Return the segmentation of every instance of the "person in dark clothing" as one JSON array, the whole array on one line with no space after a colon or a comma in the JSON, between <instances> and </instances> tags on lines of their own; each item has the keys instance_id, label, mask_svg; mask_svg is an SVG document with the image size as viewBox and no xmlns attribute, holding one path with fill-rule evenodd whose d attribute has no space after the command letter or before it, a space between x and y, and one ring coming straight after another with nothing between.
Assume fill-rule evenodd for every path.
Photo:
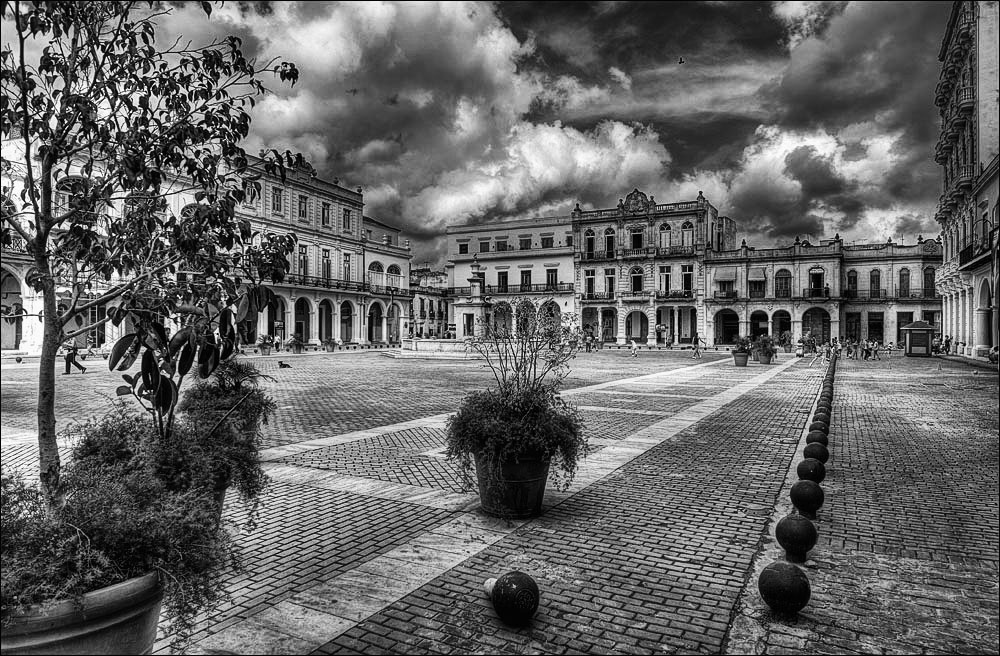
<instances>
[{"instance_id":1,"label":"person in dark clothing","mask_svg":"<svg viewBox=\"0 0 1000 656\"><path fill-rule=\"evenodd\" d=\"M71 343L66 347L66 351L64 356L65 362L65 371L63 375L69 375L71 372L70 366L74 366L82 372L80 373L86 373L86 368L79 364L76 360L78 349L75 343Z\"/></svg>"}]
</instances>

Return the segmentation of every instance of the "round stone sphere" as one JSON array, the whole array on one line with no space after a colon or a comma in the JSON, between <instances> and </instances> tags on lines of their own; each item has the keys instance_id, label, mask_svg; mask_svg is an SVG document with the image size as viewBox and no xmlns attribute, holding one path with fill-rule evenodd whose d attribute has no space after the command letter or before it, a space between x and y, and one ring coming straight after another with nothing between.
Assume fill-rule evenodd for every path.
<instances>
[{"instance_id":1,"label":"round stone sphere","mask_svg":"<svg viewBox=\"0 0 1000 656\"><path fill-rule=\"evenodd\" d=\"M540 593L537 585L533 578L527 574L519 571L512 571L499 576L491 589L490 597L497 614L502 621L510 625L524 625L531 620L539 605Z\"/></svg>"},{"instance_id":2,"label":"round stone sphere","mask_svg":"<svg viewBox=\"0 0 1000 656\"><path fill-rule=\"evenodd\" d=\"M807 480L800 480L792 486L790 493L790 497L793 504L799 511L807 517L813 516L818 509L823 505L824 499L824 494L823 490L819 484L813 481Z\"/></svg>"},{"instance_id":3,"label":"round stone sphere","mask_svg":"<svg viewBox=\"0 0 1000 656\"><path fill-rule=\"evenodd\" d=\"M807 553L817 544L818 534L816 527L809 519L797 514L790 514L780 520L775 528L775 536L778 542L786 551L787 559L792 562L804 562L807 557Z\"/></svg>"},{"instance_id":4,"label":"round stone sphere","mask_svg":"<svg viewBox=\"0 0 1000 656\"><path fill-rule=\"evenodd\" d=\"M825 432L817 430L809 432L806 439L806 444L820 443L824 446L828 446L829 442L827 434Z\"/></svg>"},{"instance_id":5,"label":"round stone sphere","mask_svg":"<svg viewBox=\"0 0 1000 656\"><path fill-rule=\"evenodd\" d=\"M807 444L803 451L803 457L816 459L825 464L829 459L830 455L827 447L818 442L812 442L814 443Z\"/></svg>"},{"instance_id":6,"label":"round stone sphere","mask_svg":"<svg viewBox=\"0 0 1000 656\"><path fill-rule=\"evenodd\" d=\"M832 415L832 403L829 401L820 401L817 405L816 409L816 413L821 413L823 414Z\"/></svg>"},{"instance_id":7,"label":"round stone sphere","mask_svg":"<svg viewBox=\"0 0 1000 656\"><path fill-rule=\"evenodd\" d=\"M15 358L15 362L18 364L20 364L23 360L21 356L16 356Z\"/></svg>"},{"instance_id":8,"label":"round stone sphere","mask_svg":"<svg viewBox=\"0 0 1000 656\"><path fill-rule=\"evenodd\" d=\"M809 432L817 431L821 431L825 434L829 432L829 427L826 422L818 421L813 421L809 427Z\"/></svg>"},{"instance_id":9,"label":"round stone sphere","mask_svg":"<svg viewBox=\"0 0 1000 656\"><path fill-rule=\"evenodd\" d=\"M818 484L825 480L826 472L824 463L814 458L804 458L797 466L796 471L797 475L800 480L809 480Z\"/></svg>"},{"instance_id":10,"label":"round stone sphere","mask_svg":"<svg viewBox=\"0 0 1000 656\"><path fill-rule=\"evenodd\" d=\"M813 421L818 421L823 422L829 425L830 423L830 416L829 412L817 410L814 414Z\"/></svg>"},{"instance_id":11,"label":"round stone sphere","mask_svg":"<svg viewBox=\"0 0 1000 656\"><path fill-rule=\"evenodd\" d=\"M770 564L762 571L758 581L758 589L763 599L773 611L785 614L794 614L804 608L808 602L811 594L810 584L804 572L798 566L785 562L778 561Z\"/></svg>"}]
</instances>

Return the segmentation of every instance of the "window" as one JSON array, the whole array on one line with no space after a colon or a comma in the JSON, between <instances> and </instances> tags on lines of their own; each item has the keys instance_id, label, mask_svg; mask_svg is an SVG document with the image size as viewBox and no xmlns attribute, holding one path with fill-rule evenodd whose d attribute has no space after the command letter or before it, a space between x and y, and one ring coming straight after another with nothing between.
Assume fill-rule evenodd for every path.
<instances>
[{"instance_id":1,"label":"window","mask_svg":"<svg viewBox=\"0 0 1000 656\"><path fill-rule=\"evenodd\" d=\"M522 270L520 273L520 278L521 292L526 291L530 289L531 283L531 270Z\"/></svg>"},{"instance_id":2,"label":"window","mask_svg":"<svg viewBox=\"0 0 1000 656\"><path fill-rule=\"evenodd\" d=\"M586 296L592 296L595 291L595 278L596 270L584 270L585 292Z\"/></svg>"},{"instance_id":3,"label":"window","mask_svg":"<svg viewBox=\"0 0 1000 656\"><path fill-rule=\"evenodd\" d=\"M573 243L573 237L571 234L566 236L566 246L572 247Z\"/></svg>"},{"instance_id":4,"label":"window","mask_svg":"<svg viewBox=\"0 0 1000 656\"><path fill-rule=\"evenodd\" d=\"M343 219L343 230L347 231L352 230L352 215L350 209L345 208L342 215Z\"/></svg>"},{"instance_id":5,"label":"window","mask_svg":"<svg viewBox=\"0 0 1000 656\"><path fill-rule=\"evenodd\" d=\"M735 297L735 281L731 280L720 280L716 282L718 286L718 291L728 297Z\"/></svg>"},{"instance_id":6,"label":"window","mask_svg":"<svg viewBox=\"0 0 1000 656\"><path fill-rule=\"evenodd\" d=\"M519 250L530 250L531 246L531 238L519 238Z\"/></svg>"},{"instance_id":7,"label":"window","mask_svg":"<svg viewBox=\"0 0 1000 656\"><path fill-rule=\"evenodd\" d=\"M870 296L873 298L877 298L881 296L881 275L879 270L872 270L870 273Z\"/></svg>"},{"instance_id":8,"label":"window","mask_svg":"<svg viewBox=\"0 0 1000 656\"><path fill-rule=\"evenodd\" d=\"M900 270L899 275L899 284L898 295L901 297L910 297L910 273L908 269L905 268Z\"/></svg>"},{"instance_id":9,"label":"window","mask_svg":"<svg viewBox=\"0 0 1000 656\"><path fill-rule=\"evenodd\" d=\"M659 266L659 287L661 291L670 291L671 266Z\"/></svg>"},{"instance_id":10,"label":"window","mask_svg":"<svg viewBox=\"0 0 1000 656\"><path fill-rule=\"evenodd\" d=\"M468 254L468 249L469 247L468 243L462 243L458 245L458 250L459 254Z\"/></svg>"},{"instance_id":11,"label":"window","mask_svg":"<svg viewBox=\"0 0 1000 656\"><path fill-rule=\"evenodd\" d=\"M847 277L847 286L848 290L852 290L857 291L858 285L857 272L852 270L848 272Z\"/></svg>"},{"instance_id":12,"label":"window","mask_svg":"<svg viewBox=\"0 0 1000 656\"><path fill-rule=\"evenodd\" d=\"M791 298L791 274L788 270L782 269L776 272L774 281L775 287L775 298Z\"/></svg>"},{"instance_id":13,"label":"window","mask_svg":"<svg viewBox=\"0 0 1000 656\"><path fill-rule=\"evenodd\" d=\"M932 267L926 267L923 272L923 296L929 298L935 296L935 269Z\"/></svg>"},{"instance_id":14,"label":"window","mask_svg":"<svg viewBox=\"0 0 1000 656\"><path fill-rule=\"evenodd\" d=\"M605 250L608 254L612 254L615 249L615 232L613 228L609 228L605 230Z\"/></svg>"},{"instance_id":15,"label":"window","mask_svg":"<svg viewBox=\"0 0 1000 656\"><path fill-rule=\"evenodd\" d=\"M748 282L748 292L749 298L764 298L766 293L766 281L760 280L753 280Z\"/></svg>"},{"instance_id":16,"label":"window","mask_svg":"<svg viewBox=\"0 0 1000 656\"><path fill-rule=\"evenodd\" d=\"M299 195L298 200L298 219L301 221L308 221L308 200L307 196L303 195Z\"/></svg>"},{"instance_id":17,"label":"window","mask_svg":"<svg viewBox=\"0 0 1000 656\"><path fill-rule=\"evenodd\" d=\"M343 280L351 280L351 253L343 253Z\"/></svg>"},{"instance_id":18,"label":"window","mask_svg":"<svg viewBox=\"0 0 1000 656\"><path fill-rule=\"evenodd\" d=\"M331 218L331 207L329 203L324 202L321 206L321 222L322 226L329 226Z\"/></svg>"},{"instance_id":19,"label":"window","mask_svg":"<svg viewBox=\"0 0 1000 656\"><path fill-rule=\"evenodd\" d=\"M558 284L558 269L551 268L546 270L546 285L550 288L555 288Z\"/></svg>"},{"instance_id":20,"label":"window","mask_svg":"<svg viewBox=\"0 0 1000 656\"><path fill-rule=\"evenodd\" d=\"M479 241L479 253L488 253L490 249L490 241Z\"/></svg>"},{"instance_id":21,"label":"window","mask_svg":"<svg viewBox=\"0 0 1000 656\"><path fill-rule=\"evenodd\" d=\"M508 271L499 271L497 274L497 283L498 291L502 293L508 292Z\"/></svg>"},{"instance_id":22,"label":"window","mask_svg":"<svg viewBox=\"0 0 1000 656\"><path fill-rule=\"evenodd\" d=\"M630 270L630 276L631 292L634 294L642 293L643 289L643 271L641 267L636 267Z\"/></svg>"},{"instance_id":23,"label":"window","mask_svg":"<svg viewBox=\"0 0 1000 656\"><path fill-rule=\"evenodd\" d=\"M606 268L608 269L604 269L605 281L605 290L609 295L613 296L615 292L615 269L611 268Z\"/></svg>"},{"instance_id":24,"label":"window","mask_svg":"<svg viewBox=\"0 0 1000 656\"><path fill-rule=\"evenodd\" d=\"M584 239L584 248L585 252L592 255L595 249L595 235L593 231L589 229L585 232Z\"/></svg>"},{"instance_id":25,"label":"window","mask_svg":"<svg viewBox=\"0 0 1000 656\"><path fill-rule=\"evenodd\" d=\"M508 244L506 240L497 240L496 245L496 250L499 252L506 252L508 249Z\"/></svg>"},{"instance_id":26,"label":"window","mask_svg":"<svg viewBox=\"0 0 1000 656\"><path fill-rule=\"evenodd\" d=\"M682 265L682 280L683 290L689 292L693 291L693 265Z\"/></svg>"},{"instance_id":27,"label":"window","mask_svg":"<svg viewBox=\"0 0 1000 656\"><path fill-rule=\"evenodd\" d=\"M298 270L301 275L309 275L308 262L308 247L303 245L298 248Z\"/></svg>"},{"instance_id":28,"label":"window","mask_svg":"<svg viewBox=\"0 0 1000 656\"><path fill-rule=\"evenodd\" d=\"M897 312L897 329L896 342L900 344L904 343L904 335L902 328L914 321L914 312Z\"/></svg>"},{"instance_id":29,"label":"window","mask_svg":"<svg viewBox=\"0 0 1000 656\"><path fill-rule=\"evenodd\" d=\"M553 248L553 237L550 236L546 237L541 237L541 248Z\"/></svg>"},{"instance_id":30,"label":"window","mask_svg":"<svg viewBox=\"0 0 1000 656\"><path fill-rule=\"evenodd\" d=\"M692 246L694 243L694 237L693 224L689 221L685 221L682 226L682 245L687 246Z\"/></svg>"},{"instance_id":31,"label":"window","mask_svg":"<svg viewBox=\"0 0 1000 656\"><path fill-rule=\"evenodd\" d=\"M271 208L273 213L278 214L282 213L282 201L283 191L279 188L272 188L271 193Z\"/></svg>"},{"instance_id":32,"label":"window","mask_svg":"<svg viewBox=\"0 0 1000 656\"><path fill-rule=\"evenodd\" d=\"M322 249L322 277L328 281L332 277L332 265L330 257L330 249Z\"/></svg>"},{"instance_id":33,"label":"window","mask_svg":"<svg viewBox=\"0 0 1000 656\"><path fill-rule=\"evenodd\" d=\"M643 233L641 229L634 229L630 232L631 248L634 249L639 249L643 248Z\"/></svg>"},{"instance_id":34,"label":"window","mask_svg":"<svg viewBox=\"0 0 1000 656\"><path fill-rule=\"evenodd\" d=\"M669 248L671 241L671 229L669 224L665 223L660 225L659 230L659 248Z\"/></svg>"}]
</instances>

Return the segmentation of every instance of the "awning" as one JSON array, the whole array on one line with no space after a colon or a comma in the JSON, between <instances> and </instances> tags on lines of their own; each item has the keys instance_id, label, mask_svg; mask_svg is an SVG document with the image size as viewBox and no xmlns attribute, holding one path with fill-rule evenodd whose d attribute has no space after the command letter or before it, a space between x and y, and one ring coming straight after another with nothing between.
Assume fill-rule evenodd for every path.
<instances>
[{"instance_id":1,"label":"awning","mask_svg":"<svg viewBox=\"0 0 1000 656\"><path fill-rule=\"evenodd\" d=\"M761 267L751 267L749 271L748 278L749 281L762 281L766 280L765 268Z\"/></svg>"},{"instance_id":2,"label":"awning","mask_svg":"<svg viewBox=\"0 0 1000 656\"><path fill-rule=\"evenodd\" d=\"M715 270L714 281L736 281L736 267L722 267Z\"/></svg>"}]
</instances>

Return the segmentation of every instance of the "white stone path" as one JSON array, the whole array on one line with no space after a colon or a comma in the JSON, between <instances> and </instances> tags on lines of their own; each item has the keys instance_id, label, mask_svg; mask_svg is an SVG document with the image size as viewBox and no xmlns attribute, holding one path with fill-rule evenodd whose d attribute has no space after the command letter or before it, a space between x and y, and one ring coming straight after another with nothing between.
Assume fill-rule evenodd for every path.
<instances>
[{"instance_id":1,"label":"white stone path","mask_svg":"<svg viewBox=\"0 0 1000 656\"><path fill-rule=\"evenodd\" d=\"M268 475L275 481L348 492L462 513L453 519L345 573L302 590L291 597L194 644L187 653L305 653L319 647L505 537L530 520L502 521L478 513L479 496L347 476L327 471L273 462L289 455L418 427L444 428L448 414L441 414L412 421L267 449L262 454ZM555 506L654 447L666 441L794 365L797 358L787 358L751 378L630 435L627 439L603 442L608 445L580 463L574 481L566 491L547 490L544 507ZM689 396L666 391L704 376L708 368L731 365L729 358L698 364L672 371L619 380L563 391L563 397L641 384L651 392L618 389L607 393L629 395ZM661 414L649 411L580 406L584 409ZM161 653L168 645L157 644L153 653Z\"/></svg>"}]
</instances>

